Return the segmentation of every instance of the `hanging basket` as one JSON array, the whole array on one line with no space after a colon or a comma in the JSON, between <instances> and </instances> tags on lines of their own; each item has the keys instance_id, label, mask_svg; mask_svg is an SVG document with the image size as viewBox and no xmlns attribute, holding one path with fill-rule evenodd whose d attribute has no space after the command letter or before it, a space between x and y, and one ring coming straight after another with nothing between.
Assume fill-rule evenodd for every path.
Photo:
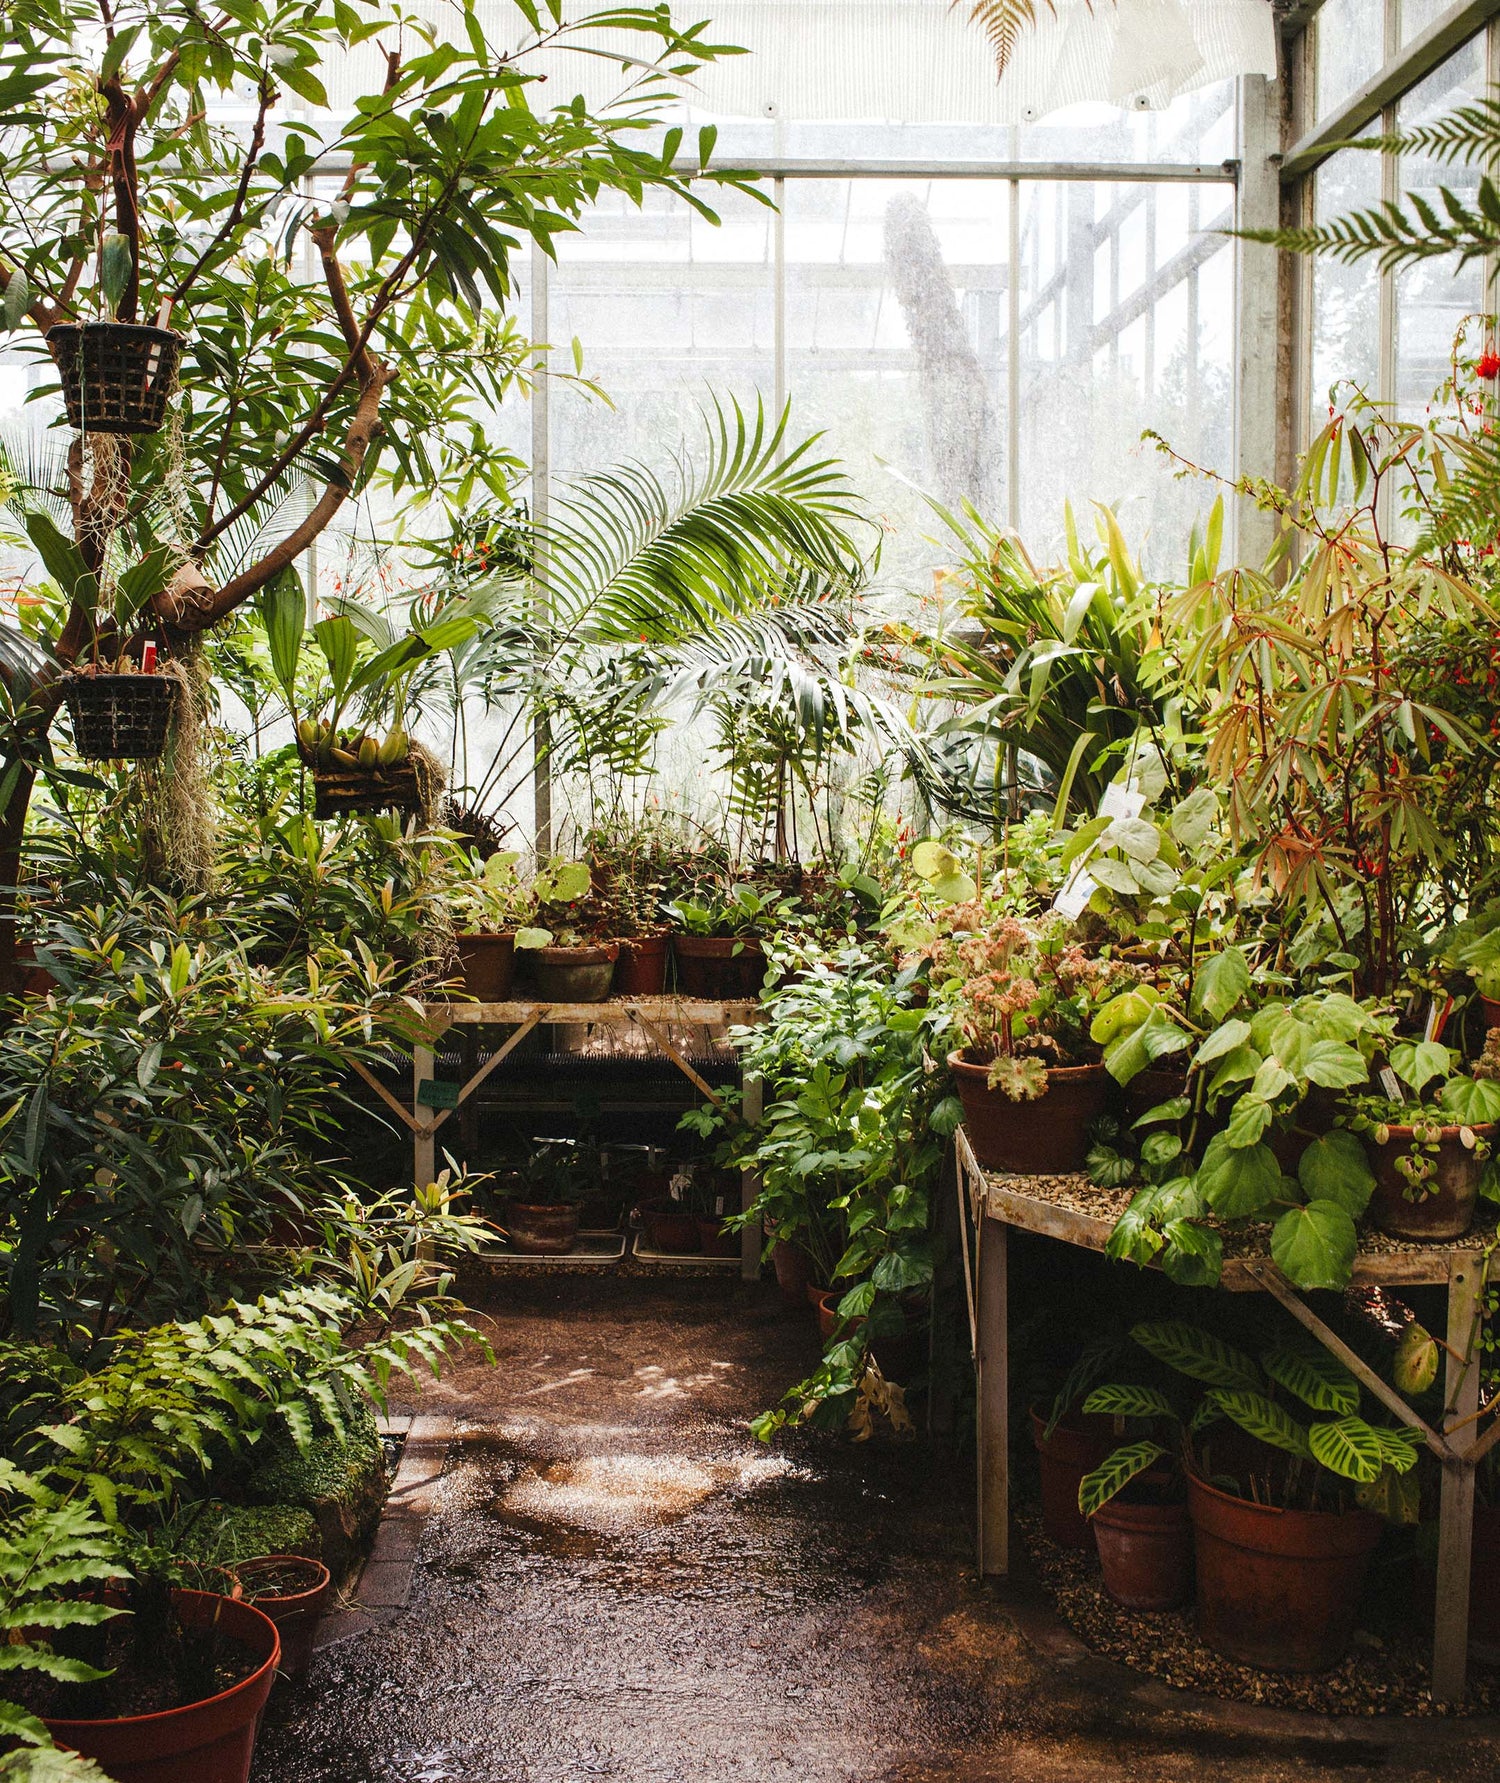
<instances>
[{"instance_id":1,"label":"hanging basket","mask_svg":"<svg viewBox=\"0 0 1500 1783\"><path fill-rule=\"evenodd\" d=\"M420 815L426 823L434 820L447 781L440 762L418 743L413 742L407 759L389 766L366 769L323 764L299 745L299 754L311 771L315 793L314 818L321 820L348 813L374 813L391 810Z\"/></svg>"},{"instance_id":2,"label":"hanging basket","mask_svg":"<svg viewBox=\"0 0 1500 1783\"><path fill-rule=\"evenodd\" d=\"M152 760L160 757L165 749L178 681L170 675L138 673L68 675L64 683L64 695L71 720L75 745L80 755L91 760Z\"/></svg>"},{"instance_id":3,"label":"hanging basket","mask_svg":"<svg viewBox=\"0 0 1500 1783\"><path fill-rule=\"evenodd\" d=\"M126 435L153 434L163 426L167 401L174 389L183 337L173 332L145 325L114 322L93 322L82 324L58 324L45 336L60 375L68 419L73 428L86 432Z\"/></svg>"}]
</instances>

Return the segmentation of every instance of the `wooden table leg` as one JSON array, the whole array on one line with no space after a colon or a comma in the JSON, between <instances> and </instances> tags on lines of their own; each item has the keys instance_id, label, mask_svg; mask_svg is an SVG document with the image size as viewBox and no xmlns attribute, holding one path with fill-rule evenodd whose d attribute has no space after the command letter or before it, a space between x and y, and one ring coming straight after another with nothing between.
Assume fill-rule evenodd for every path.
<instances>
[{"instance_id":1,"label":"wooden table leg","mask_svg":"<svg viewBox=\"0 0 1500 1783\"><path fill-rule=\"evenodd\" d=\"M1478 1351L1479 1304L1483 1286L1483 1260L1474 1253L1454 1252L1450 1260L1444 1431L1454 1458L1444 1463L1442 1473L1431 1695L1436 1703L1461 1703L1465 1692L1475 1483L1473 1458L1468 1453L1476 1441L1480 1382Z\"/></svg>"},{"instance_id":2,"label":"wooden table leg","mask_svg":"<svg viewBox=\"0 0 1500 1783\"><path fill-rule=\"evenodd\" d=\"M420 1085L434 1077L435 1051L431 1045L417 1044L413 1050L413 1116L419 1123L414 1130L414 1179L417 1186L422 1187L431 1184L436 1178L436 1145L433 1111L423 1106L420 1099Z\"/></svg>"},{"instance_id":3,"label":"wooden table leg","mask_svg":"<svg viewBox=\"0 0 1500 1783\"><path fill-rule=\"evenodd\" d=\"M757 1226L746 1225L742 1232L741 1275L745 1281L756 1281L760 1278L763 1235ZM741 1112L746 1123L752 1126L759 1125L763 1110L763 1084L759 1077L746 1075L743 1081ZM742 1211L748 1209L758 1194L760 1186L758 1172L747 1169L741 1172Z\"/></svg>"},{"instance_id":4,"label":"wooden table leg","mask_svg":"<svg viewBox=\"0 0 1500 1783\"><path fill-rule=\"evenodd\" d=\"M459 1119L463 1162L470 1169L476 1168L479 1137L479 1106L477 1096L471 1095L461 1103ZM463 1033L463 1081L467 1084L477 1073L479 1062L479 1037L477 1027L467 1026Z\"/></svg>"},{"instance_id":5,"label":"wooden table leg","mask_svg":"<svg viewBox=\"0 0 1500 1783\"><path fill-rule=\"evenodd\" d=\"M996 1576L1008 1573L1009 1504L1008 1294L1007 1269L1008 1231L1004 1223L986 1216L979 1221L977 1270L977 1412L978 1556L981 1576Z\"/></svg>"}]
</instances>

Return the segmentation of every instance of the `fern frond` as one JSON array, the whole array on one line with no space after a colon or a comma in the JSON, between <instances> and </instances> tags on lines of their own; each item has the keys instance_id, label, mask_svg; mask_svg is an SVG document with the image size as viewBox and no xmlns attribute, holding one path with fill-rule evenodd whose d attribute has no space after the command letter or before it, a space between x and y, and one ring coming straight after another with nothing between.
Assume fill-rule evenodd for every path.
<instances>
[{"instance_id":1,"label":"fern frond","mask_svg":"<svg viewBox=\"0 0 1500 1783\"><path fill-rule=\"evenodd\" d=\"M1455 256L1460 267L1500 249L1500 193L1487 175L1481 181L1473 208L1447 187L1438 188L1444 214L1418 192L1407 192L1402 202L1384 201L1379 206L1352 212L1323 224L1288 229L1229 231L1244 239L1266 243L1289 252L1320 255L1350 264L1373 257L1383 272L1430 259Z\"/></svg>"},{"instance_id":2,"label":"fern frond","mask_svg":"<svg viewBox=\"0 0 1500 1783\"><path fill-rule=\"evenodd\" d=\"M1420 155L1444 164L1488 165L1500 162L1500 100L1483 99L1460 108L1442 118L1407 131L1358 138L1329 145L1335 150L1350 148L1410 156Z\"/></svg>"}]
</instances>

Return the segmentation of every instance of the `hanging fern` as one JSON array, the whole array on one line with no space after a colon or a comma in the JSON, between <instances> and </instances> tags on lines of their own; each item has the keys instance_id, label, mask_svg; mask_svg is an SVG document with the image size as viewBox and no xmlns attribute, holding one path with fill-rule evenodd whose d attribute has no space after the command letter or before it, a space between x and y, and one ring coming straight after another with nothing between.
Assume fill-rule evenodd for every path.
<instances>
[{"instance_id":1,"label":"hanging fern","mask_svg":"<svg viewBox=\"0 0 1500 1783\"><path fill-rule=\"evenodd\" d=\"M970 21L982 27L995 56L998 74L1003 74L1023 33L1035 27L1038 14L1038 0L951 0L954 8L968 4ZM1056 17L1055 0L1041 0L1051 14ZM1092 14L1092 0L1085 0L1085 4Z\"/></svg>"}]
</instances>

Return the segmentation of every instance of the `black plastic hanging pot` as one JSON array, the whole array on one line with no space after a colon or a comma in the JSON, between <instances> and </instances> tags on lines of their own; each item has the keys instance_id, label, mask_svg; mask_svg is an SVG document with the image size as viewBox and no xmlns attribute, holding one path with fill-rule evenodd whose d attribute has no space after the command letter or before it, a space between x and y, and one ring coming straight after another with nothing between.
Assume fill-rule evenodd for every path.
<instances>
[{"instance_id":1,"label":"black plastic hanging pot","mask_svg":"<svg viewBox=\"0 0 1500 1783\"><path fill-rule=\"evenodd\" d=\"M164 423L167 402L175 386L183 337L174 332L142 324L98 321L81 324L57 324L45 336L58 369L69 423L79 431L124 435L154 434Z\"/></svg>"},{"instance_id":2,"label":"black plastic hanging pot","mask_svg":"<svg viewBox=\"0 0 1500 1783\"><path fill-rule=\"evenodd\" d=\"M94 760L150 760L160 758L166 746L177 680L167 675L139 673L70 674L64 682L64 695L70 716L76 748L81 756Z\"/></svg>"}]
</instances>

